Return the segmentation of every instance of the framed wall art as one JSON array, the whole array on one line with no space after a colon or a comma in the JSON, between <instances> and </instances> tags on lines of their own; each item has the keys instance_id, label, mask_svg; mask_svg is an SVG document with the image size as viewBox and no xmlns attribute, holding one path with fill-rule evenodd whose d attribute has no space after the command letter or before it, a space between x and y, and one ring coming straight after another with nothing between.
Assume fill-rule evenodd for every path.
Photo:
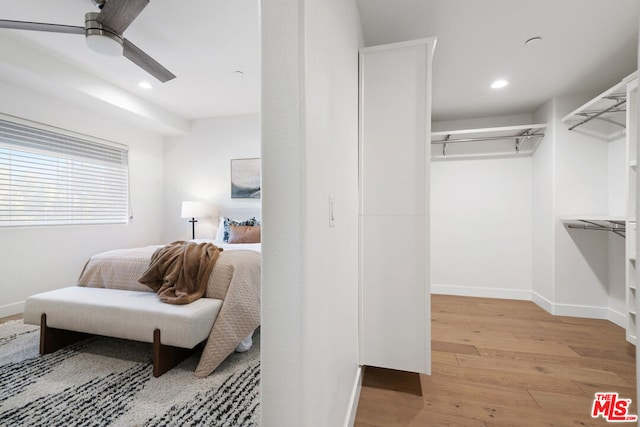
<instances>
[{"instance_id":1,"label":"framed wall art","mask_svg":"<svg viewBox=\"0 0 640 427\"><path fill-rule=\"evenodd\" d=\"M261 197L261 158L248 158L246 159L231 159L231 198L252 198L256 199Z\"/></svg>"}]
</instances>

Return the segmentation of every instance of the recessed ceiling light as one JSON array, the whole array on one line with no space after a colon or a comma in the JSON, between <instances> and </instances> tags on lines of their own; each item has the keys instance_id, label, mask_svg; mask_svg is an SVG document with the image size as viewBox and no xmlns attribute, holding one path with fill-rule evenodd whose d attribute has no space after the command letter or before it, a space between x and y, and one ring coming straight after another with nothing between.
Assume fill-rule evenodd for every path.
<instances>
[{"instance_id":1,"label":"recessed ceiling light","mask_svg":"<svg viewBox=\"0 0 640 427\"><path fill-rule=\"evenodd\" d=\"M153 86L149 83L145 81L141 81L143 82L139 82L138 85L140 88L147 89L151 89L152 87Z\"/></svg>"},{"instance_id":2,"label":"recessed ceiling light","mask_svg":"<svg viewBox=\"0 0 640 427\"><path fill-rule=\"evenodd\" d=\"M506 80L502 79L498 79L491 84L491 88L496 89L503 88L509 85L509 82Z\"/></svg>"},{"instance_id":3,"label":"recessed ceiling light","mask_svg":"<svg viewBox=\"0 0 640 427\"><path fill-rule=\"evenodd\" d=\"M542 38L538 36L537 36L529 38L525 41L525 45L531 45L536 44L542 40Z\"/></svg>"},{"instance_id":4,"label":"recessed ceiling light","mask_svg":"<svg viewBox=\"0 0 640 427\"><path fill-rule=\"evenodd\" d=\"M240 70L236 70L235 72L234 70L234 75L238 77L242 77L244 76L244 72Z\"/></svg>"}]
</instances>

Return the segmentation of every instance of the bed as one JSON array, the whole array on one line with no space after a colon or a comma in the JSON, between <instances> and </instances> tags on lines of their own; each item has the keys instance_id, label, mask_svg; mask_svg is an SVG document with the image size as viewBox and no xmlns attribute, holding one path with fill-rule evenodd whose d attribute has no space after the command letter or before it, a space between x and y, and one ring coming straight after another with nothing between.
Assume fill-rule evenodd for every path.
<instances>
[{"instance_id":1,"label":"bed","mask_svg":"<svg viewBox=\"0 0 640 427\"><path fill-rule=\"evenodd\" d=\"M233 243L233 235L229 243L223 241L224 234L219 231L215 239L195 239L186 242L200 244L211 243L221 249L206 282L204 297L224 300L222 306L204 346L195 374L198 378L208 376L233 351L248 350L251 344L251 336L260 323L260 270L261 248L260 243ZM154 253L166 245L153 245L137 248L112 250L94 255L87 261L78 281L79 286L147 292L154 292L151 288L138 281L148 269ZM242 224L234 229L250 230L250 233L260 232L259 211L243 209L221 210L221 218L234 219L227 225Z\"/></svg>"}]
</instances>

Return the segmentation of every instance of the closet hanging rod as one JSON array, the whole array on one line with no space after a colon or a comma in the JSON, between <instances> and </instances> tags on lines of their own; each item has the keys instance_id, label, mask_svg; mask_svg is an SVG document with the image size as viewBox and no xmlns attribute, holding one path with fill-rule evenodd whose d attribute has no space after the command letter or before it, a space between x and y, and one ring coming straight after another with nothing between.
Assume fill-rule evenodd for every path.
<instances>
[{"instance_id":1,"label":"closet hanging rod","mask_svg":"<svg viewBox=\"0 0 640 427\"><path fill-rule=\"evenodd\" d=\"M597 117L597 120L603 121L626 129L626 125L622 123L616 121L609 118L604 117L600 116L601 117ZM627 111L625 110L616 110L616 112L619 111Z\"/></svg>"},{"instance_id":2,"label":"closet hanging rod","mask_svg":"<svg viewBox=\"0 0 640 427\"><path fill-rule=\"evenodd\" d=\"M574 125L570 127L569 126L569 130L572 130L577 127L587 123L596 118L597 118L606 113L613 112L617 112L615 111L611 111L614 110L618 107L626 103L626 98L620 100L613 105L601 111L590 116Z\"/></svg>"},{"instance_id":3,"label":"closet hanging rod","mask_svg":"<svg viewBox=\"0 0 640 427\"><path fill-rule=\"evenodd\" d=\"M589 110L591 111L587 111L576 113L576 115L588 117L595 114L599 112L599 110ZM611 111L611 113L625 112L627 111L626 108L621 108L623 109L618 109L614 111Z\"/></svg>"},{"instance_id":4,"label":"closet hanging rod","mask_svg":"<svg viewBox=\"0 0 640 427\"><path fill-rule=\"evenodd\" d=\"M580 221L586 224L586 225L567 224L567 227L573 229L595 230L598 231L608 231L612 232L617 235L625 238L626 228L624 221L609 220L605 221L614 225L614 227L607 226L599 224L593 221L585 220L578 220Z\"/></svg>"},{"instance_id":5,"label":"closet hanging rod","mask_svg":"<svg viewBox=\"0 0 640 427\"><path fill-rule=\"evenodd\" d=\"M622 228L612 227L589 226L587 225L582 226L580 225L576 225L570 224L572 225L568 225L568 228L577 229L591 230L602 231L609 231L614 233L615 234L624 238L626 230Z\"/></svg>"},{"instance_id":6,"label":"closet hanging rod","mask_svg":"<svg viewBox=\"0 0 640 427\"><path fill-rule=\"evenodd\" d=\"M431 141L431 144L448 144L452 143L473 142L488 141L505 140L512 139L535 138L541 138L546 135L543 133L533 133L535 134L512 135L504 136L482 137L471 138L455 139L448 139L435 141Z\"/></svg>"}]
</instances>

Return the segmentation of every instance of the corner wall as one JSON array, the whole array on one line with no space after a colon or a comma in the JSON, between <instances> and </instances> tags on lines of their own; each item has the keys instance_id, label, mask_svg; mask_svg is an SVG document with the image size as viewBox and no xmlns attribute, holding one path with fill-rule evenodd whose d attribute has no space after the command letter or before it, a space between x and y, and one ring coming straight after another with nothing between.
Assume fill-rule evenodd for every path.
<instances>
[{"instance_id":1,"label":"corner wall","mask_svg":"<svg viewBox=\"0 0 640 427\"><path fill-rule=\"evenodd\" d=\"M608 309L608 279L609 275L608 252L608 233L590 232L586 230L568 229L559 217L573 214L592 215L609 215L608 174L608 142L587 136L570 130L560 119L583 103L582 97L564 97L556 99L556 129L555 133L556 169L555 255L555 294L556 314L587 316L606 318Z\"/></svg>"},{"instance_id":2,"label":"corner wall","mask_svg":"<svg viewBox=\"0 0 640 427\"><path fill-rule=\"evenodd\" d=\"M532 200L532 299L548 311L552 311L551 301L555 301L555 290L554 286L555 266L554 260L555 254L555 230L554 226L556 205L555 200L556 186L555 171L556 155L555 157L556 109L555 100L551 100L534 114L534 121L547 124L544 137L540 142L532 160L532 179L533 183Z\"/></svg>"},{"instance_id":3,"label":"corner wall","mask_svg":"<svg viewBox=\"0 0 640 427\"><path fill-rule=\"evenodd\" d=\"M572 131L561 121L564 116L592 97L587 95L557 97L539 109L534 116L536 121L548 123L546 134L533 157L533 231L532 250L533 256L532 299L552 314L608 319L618 324L624 323L625 294L624 287L624 239L601 232L568 228L562 220L563 216L624 215L626 179L624 174L625 156L624 140L609 142Z\"/></svg>"},{"instance_id":4,"label":"corner wall","mask_svg":"<svg viewBox=\"0 0 640 427\"><path fill-rule=\"evenodd\" d=\"M529 299L531 286L532 193L532 157L513 158L431 161L431 251L432 269L431 276L433 293L502 298Z\"/></svg>"},{"instance_id":5,"label":"corner wall","mask_svg":"<svg viewBox=\"0 0 640 427\"><path fill-rule=\"evenodd\" d=\"M523 299L530 299L532 268L532 156L523 157L463 159L438 159L431 162L431 270L432 293L485 297ZM518 125L533 123L529 114L432 123L434 128L440 131Z\"/></svg>"},{"instance_id":6,"label":"corner wall","mask_svg":"<svg viewBox=\"0 0 640 427\"><path fill-rule=\"evenodd\" d=\"M263 296L261 364L262 426L346 426L354 416L359 375L358 358L358 225L357 217L358 181L358 49L362 42L361 28L355 0L287 0L261 3L262 35L262 72L263 246ZM335 196L335 227L329 227L329 195Z\"/></svg>"}]
</instances>

